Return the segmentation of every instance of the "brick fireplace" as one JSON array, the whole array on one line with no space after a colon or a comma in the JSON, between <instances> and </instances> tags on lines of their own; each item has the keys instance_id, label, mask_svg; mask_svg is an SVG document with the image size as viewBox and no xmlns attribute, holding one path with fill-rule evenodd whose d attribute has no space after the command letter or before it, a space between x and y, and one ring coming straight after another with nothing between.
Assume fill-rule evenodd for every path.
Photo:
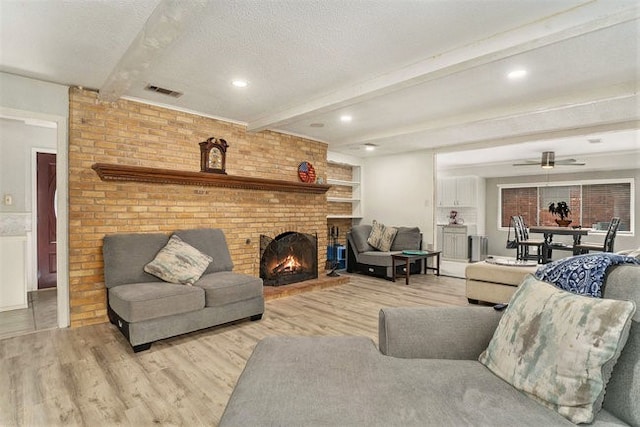
<instances>
[{"instance_id":1,"label":"brick fireplace","mask_svg":"<svg viewBox=\"0 0 640 427\"><path fill-rule=\"evenodd\" d=\"M326 256L327 203L325 194L310 194L260 189L240 189L141 182L102 181L91 167L96 163L116 164L197 172L199 168L199 143L213 136L224 139L229 143L226 168L228 175L299 182L296 169L301 161L308 161L314 165L317 175L327 180L326 144L302 138L269 131L249 134L242 125L125 100L112 104L99 103L95 92L71 88L70 93L69 153L69 251L71 327L106 322L106 293L103 276L102 241L105 234L131 232L170 232L177 229L215 227L224 230L236 271L256 276L260 274L260 235L277 236L287 229L318 237L316 260L317 274L323 275Z\"/></svg>"},{"instance_id":2,"label":"brick fireplace","mask_svg":"<svg viewBox=\"0 0 640 427\"><path fill-rule=\"evenodd\" d=\"M317 235L313 235L291 231L280 234L274 240L263 234L260 239L260 276L266 286L278 286L295 283L318 278Z\"/></svg>"}]
</instances>

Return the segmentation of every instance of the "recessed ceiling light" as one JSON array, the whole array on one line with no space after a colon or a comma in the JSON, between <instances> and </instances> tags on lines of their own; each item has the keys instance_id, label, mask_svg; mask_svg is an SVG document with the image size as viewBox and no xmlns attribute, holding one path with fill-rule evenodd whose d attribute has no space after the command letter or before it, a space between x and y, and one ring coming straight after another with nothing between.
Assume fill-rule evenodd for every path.
<instances>
[{"instance_id":1,"label":"recessed ceiling light","mask_svg":"<svg viewBox=\"0 0 640 427\"><path fill-rule=\"evenodd\" d=\"M376 147L376 145L371 143L365 143L364 146L366 151L374 151Z\"/></svg>"},{"instance_id":2,"label":"recessed ceiling light","mask_svg":"<svg viewBox=\"0 0 640 427\"><path fill-rule=\"evenodd\" d=\"M513 80L515 79L519 79L523 78L527 75L527 71L524 69L518 69L508 73L507 76L508 78Z\"/></svg>"},{"instance_id":3,"label":"recessed ceiling light","mask_svg":"<svg viewBox=\"0 0 640 427\"><path fill-rule=\"evenodd\" d=\"M239 88L243 88L248 86L248 82L245 80L237 79L232 81L232 85Z\"/></svg>"},{"instance_id":4,"label":"recessed ceiling light","mask_svg":"<svg viewBox=\"0 0 640 427\"><path fill-rule=\"evenodd\" d=\"M347 123L352 121L352 116L348 115L342 115L340 118L340 119L343 123Z\"/></svg>"},{"instance_id":5,"label":"recessed ceiling light","mask_svg":"<svg viewBox=\"0 0 640 427\"><path fill-rule=\"evenodd\" d=\"M309 125L310 127L319 128L324 127L324 123L314 122Z\"/></svg>"}]
</instances>

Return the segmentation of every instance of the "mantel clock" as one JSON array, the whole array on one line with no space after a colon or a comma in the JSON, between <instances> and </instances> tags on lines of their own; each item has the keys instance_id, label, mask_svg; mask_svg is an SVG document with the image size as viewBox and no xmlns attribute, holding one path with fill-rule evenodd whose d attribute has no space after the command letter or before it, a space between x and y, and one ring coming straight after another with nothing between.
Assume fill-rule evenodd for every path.
<instances>
[{"instance_id":1,"label":"mantel clock","mask_svg":"<svg viewBox=\"0 0 640 427\"><path fill-rule=\"evenodd\" d=\"M201 172L226 174L225 168L226 166L226 152L228 145L224 139L219 139L212 137L204 141L199 143L201 154Z\"/></svg>"}]
</instances>

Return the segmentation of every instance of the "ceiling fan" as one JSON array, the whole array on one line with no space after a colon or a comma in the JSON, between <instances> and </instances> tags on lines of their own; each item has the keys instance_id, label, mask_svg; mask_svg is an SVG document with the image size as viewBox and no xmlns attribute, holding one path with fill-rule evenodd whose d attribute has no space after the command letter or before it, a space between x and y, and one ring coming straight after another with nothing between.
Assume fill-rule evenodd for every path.
<instances>
[{"instance_id":1,"label":"ceiling fan","mask_svg":"<svg viewBox=\"0 0 640 427\"><path fill-rule=\"evenodd\" d=\"M559 160L555 161L555 152L551 151L546 151L542 153L541 161L533 160L526 160L521 163L516 163L512 166L532 166L536 165L540 166L544 169L552 169L555 165L572 166L583 166L586 164L581 162L577 162L577 160L572 158Z\"/></svg>"}]
</instances>

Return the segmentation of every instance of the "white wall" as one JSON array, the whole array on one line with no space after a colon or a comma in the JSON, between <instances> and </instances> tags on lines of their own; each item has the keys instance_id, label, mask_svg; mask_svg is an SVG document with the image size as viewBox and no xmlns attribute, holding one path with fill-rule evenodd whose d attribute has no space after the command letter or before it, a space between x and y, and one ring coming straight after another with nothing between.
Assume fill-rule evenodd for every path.
<instances>
[{"instance_id":1,"label":"white wall","mask_svg":"<svg viewBox=\"0 0 640 427\"><path fill-rule=\"evenodd\" d=\"M12 109L55 115L63 117L68 117L69 104L68 91L68 87L60 85L27 78L11 74L0 72L0 105Z\"/></svg>"},{"instance_id":2,"label":"white wall","mask_svg":"<svg viewBox=\"0 0 640 427\"><path fill-rule=\"evenodd\" d=\"M515 257L515 250L509 250L505 248L508 230L498 230L498 184L534 183L561 181L572 181L606 179L633 178L635 191L634 195L635 229L635 234L631 235L618 232L615 242L614 250L634 249L640 247L640 234L638 230L638 212L640 212L640 169L632 170L560 174L547 176L543 175L497 178L487 178L486 183L486 228L489 241L489 254ZM604 241L604 234L593 234L595 235L583 237L583 241L596 242L600 243ZM571 252L554 251L554 257L569 256ZM560 235L553 240L561 240Z\"/></svg>"},{"instance_id":3,"label":"white wall","mask_svg":"<svg viewBox=\"0 0 640 427\"><path fill-rule=\"evenodd\" d=\"M57 129L25 125L23 121L4 119L0 118L0 197L0 212L31 212L31 196L32 192L31 171L32 148L39 148L55 150L57 142ZM5 194L10 194L13 199L13 205L7 205L3 202Z\"/></svg>"},{"instance_id":4,"label":"white wall","mask_svg":"<svg viewBox=\"0 0 640 427\"><path fill-rule=\"evenodd\" d=\"M364 191L365 209L362 224L370 224L374 219L387 225L396 226L418 226L423 234L423 242L425 246L434 242L434 154L430 149L406 154L366 158L364 162L364 176L363 180L366 184Z\"/></svg>"},{"instance_id":5,"label":"white wall","mask_svg":"<svg viewBox=\"0 0 640 427\"><path fill-rule=\"evenodd\" d=\"M68 86L49 83L5 73L0 73L0 117L9 118L13 117L34 119L55 122L57 126L56 133L57 169L57 183L58 197L57 210L58 214L57 227L57 280L58 326L65 327L70 323L69 309L68 242L68 181L67 177L68 165L68 129L69 105ZM33 249L31 249L31 260L35 257ZM35 264L31 261L32 269Z\"/></svg>"}]
</instances>

